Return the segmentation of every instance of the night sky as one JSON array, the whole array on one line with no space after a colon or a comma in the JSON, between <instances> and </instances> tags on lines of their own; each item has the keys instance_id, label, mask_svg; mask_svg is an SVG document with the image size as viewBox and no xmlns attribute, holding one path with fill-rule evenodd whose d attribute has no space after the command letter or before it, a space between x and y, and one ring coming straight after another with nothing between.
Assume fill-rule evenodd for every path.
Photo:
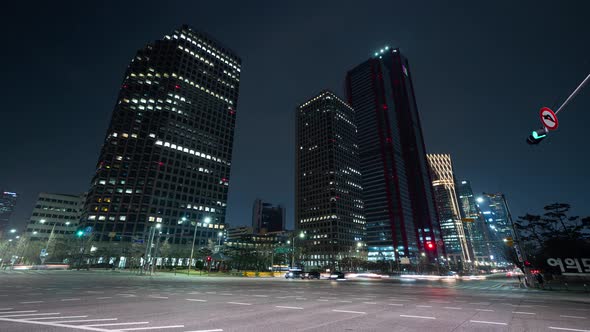
<instances>
[{"instance_id":1,"label":"night sky","mask_svg":"<svg viewBox=\"0 0 590 332\"><path fill-rule=\"evenodd\" d=\"M239 54L243 61L227 220L232 225L250 224L252 202L257 197L287 206L287 226L293 226L294 188L294 112L297 105L327 87L343 97L345 72L369 58L374 51L386 45L399 48L409 58L428 153L451 153L457 178L471 180L475 192L504 192L515 215L540 211L545 204L557 201L569 202L577 214L590 215L589 188L590 85L559 116L560 128L538 146L528 146L524 141L531 130L540 128L538 113L541 106L557 107L590 71L590 1L558 1L454 2L448 6L439 1L386 1L331 1L255 1L136 1L96 1L96 8L84 2L39 1L12 8L15 2L3 5L1 66L0 188L21 194L12 223L24 223L29 217L38 192L78 193L87 190L126 67L138 49L185 23L210 34Z\"/></svg>"}]
</instances>

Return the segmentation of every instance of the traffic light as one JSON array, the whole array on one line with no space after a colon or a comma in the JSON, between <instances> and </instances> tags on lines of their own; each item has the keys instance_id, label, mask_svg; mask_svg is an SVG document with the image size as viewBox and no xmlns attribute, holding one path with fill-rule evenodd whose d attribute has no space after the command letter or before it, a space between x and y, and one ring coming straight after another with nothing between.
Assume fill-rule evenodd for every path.
<instances>
[{"instance_id":1,"label":"traffic light","mask_svg":"<svg viewBox=\"0 0 590 332\"><path fill-rule=\"evenodd\" d=\"M510 247L513 247L514 246L514 242L512 237L508 237L504 239L505 244Z\"/></svg>"},{"instance_id":2,"label":"traffic light","mask_svg":"<svg viewBox=\"0 0 590 332\"><path fill-rule=\"evenodd\" d=\"M431 241L427 241L425 244L426 249L429 250L434 250L435 248L435 244Z\"/></svg>"},{"instance_id":3,"label":"traffic light","mask_svg":"<svg viewBox=\"0 0 590 332\"><path fill-rule=\"evenodd\" d=\"M542 128L534 131L531 134L527 139L527 143L531 145L535 145L538 144L546 137L548 132L546 128Z\"/></svg>"},{"instance_id":4,"label":"traffic light","mask_svg":"<svg viewBox=\"0 0 590 332\"><path fill-rule=\"evenodd\" d=\"M207 260L206 258L207 262L211 262L212 259L211 256L207 256Z\"/></svg>"},{"instance_id":5,"label":"traffic light","mask_svg":"<svg viewBox=\"0 0 590 332\"><path fill-rule=\"evenodd\" d=\"M78 238L79 237L82 237L84 235L84 231L82 230L78 230L76 234Z\"/></svg>"}]
</instances>

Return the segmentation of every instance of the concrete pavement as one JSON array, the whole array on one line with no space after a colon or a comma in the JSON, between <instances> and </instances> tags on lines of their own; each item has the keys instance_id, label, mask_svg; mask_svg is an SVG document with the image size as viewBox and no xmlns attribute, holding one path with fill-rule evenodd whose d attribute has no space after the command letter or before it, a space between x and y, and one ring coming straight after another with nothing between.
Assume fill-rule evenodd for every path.
<instances>
[{"instance_id":1,"label":"concrete pavement","mask_svg":"<svg viewBox=\"0 0 590 332\"><path fill-rule=\"evenodd\" d=\"M0 274L0 331L180 331L475 331L590 331L590 297L586 294L570 294L534 291L515 288L503 281L439 282L422 281L372 280L343 281L228 278L190 278L165 274L153 277L137 276L132 274L77 271L14 271Z\"/></svg>"}]
</instances>

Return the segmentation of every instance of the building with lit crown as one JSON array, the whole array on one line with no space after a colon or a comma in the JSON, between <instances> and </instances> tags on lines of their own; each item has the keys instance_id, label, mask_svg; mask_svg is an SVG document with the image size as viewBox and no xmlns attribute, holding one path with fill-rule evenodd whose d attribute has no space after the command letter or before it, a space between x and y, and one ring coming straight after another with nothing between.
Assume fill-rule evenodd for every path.
<instances>
[{"instance_id":1,"label":"building with lit crown","mask_svg":"<svg viewBox=\"0 0 590 332\"><path fill-rule=\"evenodd\" d=\"M462 218L468 220L465 224L467 228L476 264L486 264L490 263L490 256L493 255L492 249L489 238L489 230L481 212L478 207L476 201L476 197L474 196L470 181L464 180L456 182L456 189L459 199L462 214Z\"/></svg>"},{"instance_id":2,"label":"building with lit crown","mask_svg":"<svg viewBox=\"0 0 590 332\"><path fill-rule=\"evenodd\" d=\"M296 234L304 233L304 238L294 237L294 247L305 249L300 252L305 267L336 267L339 261L345 258L357 255L357 248L364 245L364 230L365 222L363 212L362 189L357 140L357 128L354 109L328 90L321 93L300 105L296 111L296 180L295 224Z\"/></svg>"},{"instance_id":3,"label":"building with lit crown","mask_svg":"<svg viewBox=\"0 0 590 332\"><path fill-rule=\"evenodd\" d=\"M441 234L443 239L447 259L450 259L450 263L463 269L468 269L473 260L473 253L467 229L462 221L461 208L455 186L456 181L450 154L427 154L427 156L431 171L432 183L441 230Z\"/></svg>"},{"instance_id":4,"label":"building with lit crown","mask_svg":"<svg viewBox=\"0 0 590 332\"><path fill-rule=\"evenodd\" d=\"M161 238L167 238L170 244L184 246L191 243L196 226L197 247L217 242L218 231L225 227L230 171L241 70L241 60L234 52L211 37L185 25L139 50L132 60L125 73L100 153L86 202L81 227L91 227L94 240L116 244L146 241L149 229L157 223L161 224Z\"/></svg>"},{"instance_id":5,"label":"building with lit crown","mask_svg":"<svg viewBox=\"0 0 590 332\"><path fill-rule=\"evenodd\" d=\"M423 138L416 102L409 63L399 50L386 47L376 53L369 59L349 71L346 77L346 85L348 102L355 110L359 146L368 251L369 260L392 260L406 257L415 263L422 252L432 260L445 253L439 245L429 249L427 243L434 244L439 243L440 233Z\"/></svg>"},{"instance_id":6,"label":"building with lit crown","mask_svg":"<svg viewBox=\"0 0 590 332\"><path fill-rule=\"evenodd\" d=\"M7 230L9 226L10 218L15 208L18 196L16 193L12 192L4 191L0 191L0 239L3 235Z\"/></svg>"}]
</instances>

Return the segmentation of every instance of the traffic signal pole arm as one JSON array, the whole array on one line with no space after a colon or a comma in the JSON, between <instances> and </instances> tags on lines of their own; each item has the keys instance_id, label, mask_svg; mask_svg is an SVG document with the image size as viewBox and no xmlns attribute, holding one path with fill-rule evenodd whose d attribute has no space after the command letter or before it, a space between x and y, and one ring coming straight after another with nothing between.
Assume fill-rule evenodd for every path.
<instances>
[{"instance_id":1,"label":"traffic signal pole arm","mask_svg":"<svg viewBox=\"0 0 590 332\"><path fill-rule=\"evenodd\" d=\"M590 81L590 74L588 74L588 75L579 85L557 110L554 114L558 114L579 92L588 81Z\"/></svg>"}]
</instances>

